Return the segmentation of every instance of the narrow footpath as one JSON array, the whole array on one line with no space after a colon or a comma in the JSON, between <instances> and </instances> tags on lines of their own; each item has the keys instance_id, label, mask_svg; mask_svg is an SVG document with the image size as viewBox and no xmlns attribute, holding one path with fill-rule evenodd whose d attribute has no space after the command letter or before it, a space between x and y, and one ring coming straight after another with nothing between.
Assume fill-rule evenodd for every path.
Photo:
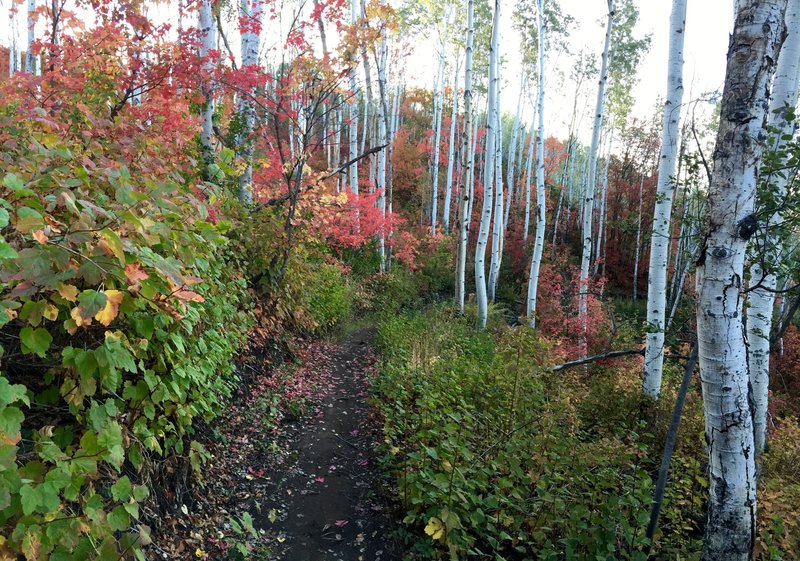
<instances>
[{"instance_id":1,"label":"narrow footpath","mask_svg":"<svg viewBox=\"0 0 800 561\"><path fill-rule=\"evenodd\" d=\"M265 488L260 513L255 520L256 526L265 529L271 536L271 559L287 561L399 561L401 557L392 542L391 518L384 500L386 482L376 464L377 435L369 419L367 371L374 367L375 359L371 349L371 330L362 330L349 336L342 342L332 347L332 353L318 359L328 364L303 364L305 368L326 370L324 389L315 410L298 421L283 424L274 442L271 465L265 466L271 476Z\"/></svg>"}]
</instances>

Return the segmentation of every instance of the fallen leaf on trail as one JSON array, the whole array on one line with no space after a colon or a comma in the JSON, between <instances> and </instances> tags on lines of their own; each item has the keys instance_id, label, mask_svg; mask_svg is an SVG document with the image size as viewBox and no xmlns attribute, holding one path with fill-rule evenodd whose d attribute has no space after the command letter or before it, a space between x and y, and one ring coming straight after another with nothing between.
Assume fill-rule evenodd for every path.
<instances>
[{"instance_id":1,"label":"fallen leaf on trail","mask_svg":"<svg viewBox=\"0 0 800 561\"><path fill-rule=\"evenodd\" d=\"M347 520L341 519L343 520L337 520L335 521L335 525L338 527L342 527L348 524L350 522Z\"/></svg>"}]
</instances>

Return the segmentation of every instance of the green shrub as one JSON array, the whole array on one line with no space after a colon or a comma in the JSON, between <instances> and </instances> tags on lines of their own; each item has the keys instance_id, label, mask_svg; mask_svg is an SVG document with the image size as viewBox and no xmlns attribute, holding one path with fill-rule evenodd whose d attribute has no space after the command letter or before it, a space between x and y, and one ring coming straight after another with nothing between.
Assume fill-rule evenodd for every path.
<instances>
[{"instance_id":1,"label":"green shrub","mask_svg":"<svg viewBox=\"0 0 800 561\"><path fill-rule=\"evenodd\" d=\"M474 330L468 318L460 318L445 308L435 308L428 312L387 319L381 324L376 341L384 362L373 385L374 401L383 415L386 444L385 467L394 477L405 512L413 558L574 559L645 559L646 543L644 536L652 483L644 467L645 445L637 432L596 436L582 427L573 403L582 388L571 388L538 365L548 351L529 328L497 328L494 333Z\"/></svg>"},{"instance_id":2,"label":"green shrub","mask_svg":"<svg viewBox=\"0 0 800 561\"><path fill-rule=\"evenodd\" d=\"M0 168L4 169L0 202L0 277L3 368L0 384L0 557L35 559L119 559L123 550L141 558L140 546L147 541L147 528L139 523L141 502L149 493L140 474L154 469L163 458L181 456L198 469L206 451L191 439L193 420L214 418L236 382L231 358L243 341L249 321L245 286L240 265L226 249L226 224L209 221L207 205L187 187L176 183L172 175L138 175L114 163L125 159L119 144L94 141L73 144L48 131L45 121L20 123L0 114L5 132L16 139L0 152ZM204 186L213 198L213 186Z\"/></svg>"},{"instance_id":3,"label":"green shrub","mask_svg":"<svg viewBox=\"0 0 800 561\"><path fill-rule=\"evenodd\" d=\"M301 304L308 312L310 316L319 329L326 329L349 316L351 310L352 292L349 288L347 281L340 268L333 265L323 263L310 272L303 286L303 300Z\"/></svg>"}]
</instances>

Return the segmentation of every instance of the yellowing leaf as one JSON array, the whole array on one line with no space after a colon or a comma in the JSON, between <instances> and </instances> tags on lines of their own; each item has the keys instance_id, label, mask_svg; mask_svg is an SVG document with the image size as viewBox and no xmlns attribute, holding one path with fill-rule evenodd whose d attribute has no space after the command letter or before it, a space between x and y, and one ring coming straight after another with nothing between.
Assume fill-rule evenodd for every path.
<instances>
[{"instance_id":1,"label":"yellowing leaf","mask_svg":"<svg viewBox=\"0 0 800 561\"><path fill-rule=\"evenodd\" d=\"M436 517L431 517L429 521L424 530L427 535L431 536L434 540L438 540L443 541L445 533L445 528L441 520Z\"/></svg>"},{"instance_id":2,"label":"yellowing leaf","mask_svg":"<svg viewBox=\"0 0 800 561\"><path fill-rule=\"evenodd\" d=\"M198 547L195 551L195 556L199 558L200 558L206 555L206 552L200 548Z\"/></svg>"},{"instance_id":3,"label":"yellowing leaf","mask_svg":"<svg viewBox=\"0 0 800 561\"><path fill-rule=\"evenodd\" d=\"M37 230L32 233L32 235L36 240L38 243L43 245L46 244L49 238L45 234L43 230Z\"/></svg>"},{"instance_id":4,"label":"yellowing leaf","mask_svg":"<svg viewBox=\"0 0 800 561\"><path fill-rule=\"evenodd\" d=\"M78 291L77 287L60 283L58 286L58 293L65 299L71 302L77 301Z\"/></svg>"},{"instance_id":5,"label":"yellowing leaf","mask_svg":"<svg viewBox=\"0 0 800 561\"><path fill-rule=\"evenodd\" d=\"M106 295L107 299L105 307L94 316L96 320L104 326L108 326L118 314L120 305L123 299L124 295L120 290L105 290L104 293Z\"/></svg>"},{"instance_id":6,"label":"yellowing leaf","mask_svg":"<svg viewBox=\"0 0 800 561\"><path fill-rule=\"evenodd\" d=\"M123 244L119 236L113 231L107 228L100 231L101 238L103 238L99 245L103 249L106 254L116 256L121 265L125 265L125 260Z\"/></svg>"},{"instance_id":7,"label":"yellowing leaf","mask_svg":"<svg viewBox=\"0 0 800 561\"><path fill-rule=\"evenodd\" d=\"M53 304L48 302L45 306L44 310L41 315L48 320L53 321L57 319L58 315L58 308Z\"/></svg>"},{"instance_id":8,"label":"yellowing leaf","mask_svg":"<svg viewBox=\"0 0 800 561\"><path fill-rule=\"evenodd\" d=\"M70 314L75 323L77 327L87 326L92 323L92 317L85 318L81 316L80 307L76 307L72 309Z\"/></svg>"},{"instance_id":9,"label":"yellowing leaf","mask_svg":"<svg viewBox=\"0 0 800 561\"><path fill-rule=\"evenodd\" d=\"M178 299L186 301L192 301L200 303L204 302L204 297L197 293L189 290L178 290L173 292L173 295L177 297Z\"/></svg>"}]
</instances>

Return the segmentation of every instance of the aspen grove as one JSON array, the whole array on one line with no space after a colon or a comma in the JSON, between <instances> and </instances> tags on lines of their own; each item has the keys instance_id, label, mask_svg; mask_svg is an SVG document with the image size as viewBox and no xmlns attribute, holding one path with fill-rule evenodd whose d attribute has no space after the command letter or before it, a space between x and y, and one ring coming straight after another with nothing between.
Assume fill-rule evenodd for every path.
<instances>
[{"instance_id":1,"label":"aspen grove","mask_svg":"<svg viewBox=\"0 0 800 561\"><path fill-rule=\"evenodd\" d=\"M0 497L0 561L220 560L773 561L800 559L800 148L796 115L800 83L800 0L670 0L158 0L9 0L0 4Z\"/></svg>"}]
</instances>

